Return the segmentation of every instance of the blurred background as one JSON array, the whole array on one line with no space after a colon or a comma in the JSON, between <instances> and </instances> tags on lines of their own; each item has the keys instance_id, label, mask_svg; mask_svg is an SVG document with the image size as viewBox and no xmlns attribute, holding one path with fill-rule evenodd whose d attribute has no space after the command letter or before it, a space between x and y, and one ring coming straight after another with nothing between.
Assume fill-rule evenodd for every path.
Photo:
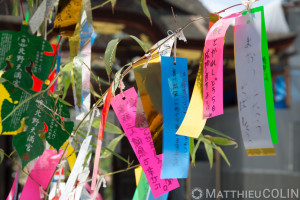
<instances>
[{"instance_id":1,"label":"blurred background","mask_svg":"<svg viewBox=\"0 0 300 200\"><path fill-rule=\"evenodd\" d=\"M291 189L300 189L300 130L300 63L300 39L296 37L300 32L300 1L294 0L259 0L254 6L264 5L270 57L279 144L275 145L277 155L270 157L248 157L243 146L238 115L234 59L233 26L228 29L224 50L224 115L207 120L207 125L223 132L236 140L239 145L237 149L225 146L224 151L231 164L230 168L218 154L215 155L213 168L210 169L203 145L200 147L197 153L195 166L191 165L189 178L180 182L181 187L170 193L169 199L192 199L191 192L193 188L225 190L261 190L266 188ZM209 12L216 12L241 2L237 0L224 1L220 0L148 0L147 4L151 13L152 25L145 15L138 0L118 0L113 13L110 4L93 10L93 24L95 31L98 35L92 49L92 71L102 79L101 90L105 91L109 85L104 83L108 80L103 59L106 46L111 39L126 35L133 35L152 45L166 36L168 30L176 31L176 26L171 10L171 6L176 16L176 20L179 27L200 16L209 16ZM178 41L177 56L188 58L190 94L192 92L208 28L208 20L202 20L194 23L184 31L188 43ZM108 180L108 189L101 190L103 198L113 200L126 199L132 199L136 187L133 169L125 172L111 176ZM19 8L15 9L16 0L0 0L0 30L19 30L22 22ZM118 45L115 65L113 67L113 71L117 71L122 66L144 55L143 50L132 40L124 40ZM5 158L0 167L0 199L5 199L11 187L16 169L12 161ZM115 157L111 156L101 161L104 172L115 171L126 168L127 164ZM116 152L126 158L138 162L126 138L116 147ZM12 142L12 136L0 136L0 147L8 154L13 151ZM62 48L62 63L68 63L70 55L68 41L64 40ZM57 37L50 32L54 21L48 24L49 34L46 39L51 43L57 43ZM130 73L124 80L127 88L135 85L134 74ZM244 9L244 6L239 6L220 14L224 16ZM118 120L111 109L108 121L118 125ZM74 106L72 90L70 87L66 100ZM116 136L112 134L105 134L105 140L110 141ZM92 0L92 8L104 2L97 0ZM23 0L23 10L29 10L27 1ZM26 178L24 174L19 181L20 185L25 183ZM96 96L91 101L95 102Z\"/></svg>"}]
</instances>

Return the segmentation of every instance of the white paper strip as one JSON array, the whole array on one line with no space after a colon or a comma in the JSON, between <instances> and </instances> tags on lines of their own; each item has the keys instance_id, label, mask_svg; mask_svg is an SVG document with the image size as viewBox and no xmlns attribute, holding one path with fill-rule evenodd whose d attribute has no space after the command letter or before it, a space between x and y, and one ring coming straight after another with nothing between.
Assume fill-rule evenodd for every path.
<instances>
[{"instance_id":1,"label":"white paper strip","mask_svg":"<svg viewBox=\"0 0 300 200\"><path fill-rule=\"evenodd\" d=\"M72 190L73 190L74 186L79 174L83 171L83 164L85 159L88 152L88 149L92 136L88 136L83 142L79 151L77 159L66 184L65 189L64 189L60 198L60 200L67 200L68 197Z\"/></svg>"},{"instance_id":2,"label":"white paper strip","mask_svg":"<svg viewBox=\"0 0 300 200\"><path fill-rule=\"evenodd\" d=\"M240 123L244 145L249 156L250 155L260 155L275 154L275 153L270 135L266 107L264 85L263 68L261 46L261 12L251 14L250 20L251 22L247 25L247 16L242 16L236 19L235 36L235 50L236 72L238 99L239 115ZM256 27L254 24L254 20L257 25Z\"/></svg>"}]
</instances>

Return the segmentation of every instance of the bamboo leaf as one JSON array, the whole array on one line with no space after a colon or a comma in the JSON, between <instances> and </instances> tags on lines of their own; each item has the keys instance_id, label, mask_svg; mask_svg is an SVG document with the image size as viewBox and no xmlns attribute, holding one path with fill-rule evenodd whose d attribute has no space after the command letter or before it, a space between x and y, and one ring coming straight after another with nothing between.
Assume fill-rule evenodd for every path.
<instances>
[{"instance_id":1,"label":"bamboo leaf","mask_svg":"<svg viewBox=\"0 0 300 200\"><path fill-rule=\"evenodd\" d=\"M216 145L212 143L214 149L216 149L220 154L229 166L231 166L229 161L227 157L221 148L222 147L216 146Z\"/></svg>"},{"instance_id":2,"label":"bamboo leaf","mask_svg":"<svg viewBox=\"0 0 300 200\"><path fill-rule=\"evenodd\" d=\"M107 148L111 150L112 151L114 151L116 147L122 139L124 136L124 134L121 135L115 138L108 144ZM101 158L106 158L110 156L111 154L111 152L106 150L102 155Z\"/></svg>"},{"instance_id":3,"label":"bamboo leaf","mask_svg":"<svg viewBox=\"0 0 300 200\"><path fill-rule=\"evenodd\" d=\"M208 158L210 164L210 168L212 168L213 162L213 149L211 145L205 142L204 144L205 148Z\"/></svg>"},{"instance_id":4,"label":"bamboo leaf","mask_svg":"<svg viewBox=\"0 0 300 200\"><path fill-rule=\"evenodd\" d=\"M120 128L113 124L107 121L106 120L105 131L106 132L117 134L123 134L123 132ZM92 128L93 127L97 129L99 128L100 121L101 120L97 118L96 120L95 118L92 124Z\"/></svg>"},{"instance_id":5,"label":"bamboo leaf","mask_svg":"<svg viewBox=\"0 0 300 200\"><path fill-rule=\"evenodd\" d=\"M189 145L191 158L193 156L194 148L195 148L194 143L194 138L190 137L189 140Z\"/></svg>"},{"instance_id":6,"label":"bamboo leaf","mask_svg":"<svg viewBox=\"0 0 300 200\"><path fill-rule=\"evenodd\" d=\"M201 142L201 141L199 138L198 140L195 147L193 151L192 160L192 162L195 166L195 163L196 153L198 149Z\"/></svg>"},{"instance_id":7,"label":"bamboo leaf","mask_svg":"<svg viewBox=\"0 0 300 200\"><path fill-rule=\"evenodd\" d=\"M235 145L235 148L237 148L238 144L234 141L224 138L220 137L215 137L207 136L208 135L204 136L205 138L218 145L227 146L231 145Z\"/></svg>"},{"instance_id":8,"label":"bamboo leaf","mask_svg":"<svg viewBox=\"0 0 300 200\"><path fill-rule=\"evenodd\" d=\"M117 45L119 44L120 40L119 38L115 39L114 39L109 42L105 51L105 55L104 56L106 71L108 75L109 77L111 73L111 67L112 67L115 60Z\"/></svg>"},{"instance_id":9,"label":"bamboo leaf","mask_svg":"<svg viewBox=\"0 0 300 200\"><path fill-rule=\"evenodd\" d=\"M216 134L222 136L231 140L235 140L234 139L219 131L207 126L205 126L204 129L211 132Z\"/></svg>"},{"instance_id":10,"label":"bamboo leaf","mask_svg":"<svg viewBox=\"0 0 300 200\"><path fill-rule=\"evenodd\" d=\"M34 1L32 0L27 0L27 1L29 5L31 11L34 5Z\"/></svg>"},{"instance_id":11,"label":"bamboo leaf","mask_svg":"<svg viewBox=\"0 0 300 200\"><path fill-rule=\"evenodd\" d=\"M130 165L130 162L120 155L121 154L116 153L108 148L108 147L103 146L104 149L108 151L113 155L123 161Z\"/></svg>"},{"instance_id":12,"label":"bamboo leaf","mask_svg":"<svg viewBox=\"0 0 300 200\"><path fill-rule=\"evenodd\" d=\"M5 156L4 151L3 149L2 149L0 149L0 164L1 164L4 158L4 154Z\"/></svg>"},{"instance_id":13,"label":"bamboo leaf","mask_svg":"<svg viewBox=\"0 0 300 200\"><path fill-rule=\"evenodd\" d=\"M146 51L151 48L151 45L144 42L138 38L132 35L128 36L130 37L136 41L141 47L144 51L144 52L148 52Z\"/></svg>"},{"instance_id":14,"label":"bamboo leaf","mask_svg":"<svg viewBox=\"0 0 300 200\"><path fill-rule=\"evenodd\" d=\"M152 24L151 16L149 10L147 6L147 4L146 0L141 0L141 3L142 9L144 13L148 18L151 24Z\"/></svg>"}]
</instances>

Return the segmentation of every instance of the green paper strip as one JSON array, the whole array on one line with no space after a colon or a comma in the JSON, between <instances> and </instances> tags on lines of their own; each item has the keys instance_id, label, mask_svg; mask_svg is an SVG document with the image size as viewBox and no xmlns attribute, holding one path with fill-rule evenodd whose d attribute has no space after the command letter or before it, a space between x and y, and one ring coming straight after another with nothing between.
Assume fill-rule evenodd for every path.
<instances>
[{"instance_id":1,"label":"green paper strip","mask_svg":"<svg viewBox=\"0 0 300 200\"><path fill-rule=\"evenodd\" d=\"M262 39L262 51L263 63L264 79L264 83L266 100L267 112L269 127L270 132L273 144L278 144L278 140L276 123L276 119L274 106L274 102L273 91L271 74L270 65L269 55L267 37L265 22L264 12L264 8L265 7L262 6L251 9L251 13L260 12L261 12L261 17L262 17L261 21ZM242 14L244 15L247 13L245 12Z\"/></svg>"},{"instance_id":2,"label":"green paper strip","mask_svg":"<svg viewBox=\"0 0 300 200\"><path fill-rule=\"evenodd\" d=\"M149 184L146 177L144 172L142 172L140 180L136 189L132 200L146 200L148 195L149 185Z\"/></svg>"}]
</instances>

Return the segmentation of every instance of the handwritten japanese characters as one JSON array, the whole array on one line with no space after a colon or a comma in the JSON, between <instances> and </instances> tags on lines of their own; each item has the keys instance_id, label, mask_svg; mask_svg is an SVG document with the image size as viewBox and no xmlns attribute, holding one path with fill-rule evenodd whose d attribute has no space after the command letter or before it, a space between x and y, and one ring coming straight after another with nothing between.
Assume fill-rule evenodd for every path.
<instances>
[{"instance_id":1,"label":"handwritten japanese characters","mask_svg":"<svg viewBox=\"0 0 300 200\"><path fill-rule=\"evenodd\" d=\"M188 174L189 162L189 138L185 136L177 135L175 134L179 127L182 122L187 110L189 103L188 78L187 75L187 59L177 57L175 66L173 57L167 57L161 56L161 69L162 91L163 119L164 128L163 131L163 158L162 171L161 178L187 178Z\"/></svg>"},{"instance_id":2,"label":"handwritten japanese characters","mask_svg":"<svg viewBox=\"0 0 300 200\"><path fill-rule=\"evenodd\" d=\"M203 85L203 101L204 105L203 112L203 118L205 119L213 117L219 115L223 114L223 53L224 39L226 31L231 23L236 17L241 15L236 13L222 19L221 19L214 24L209 31L206 37L204 53L204 65L203 74L204 78Z\"/></svg>"},{"instance_id":3,"label":"handwritten japanese characters","mask_svg":"<svg viewBox=\"0 0 300 200\"><path fill-rule=\"evenodd\" d=\"M237 81L238 103L240 123L244 144L247 152L249 156L266 155L274 155L275 151L271 140L268 122L266 107L264 85L264 79L261 46L261 25L255 26L253 20L259 20L255 22L260 24L261 17L261 13L256 13L252 15L250 24L247 24L247 16L242 16L236 19L235 36L235 53L236 67Z\"/></svg>"},{"instance_id":4,"label":"handwritten japanese characters","mask_svg":"<svg viewBox=\"0 0 300 200\"><path fill-rule=\"evenodd\" d=\"M149 183L151 189L155 198L168 192L178 187L179 187L178 181L175 179L160 179L161 172L161 168L162 160L161 156L156 154L151 134L148 128L135 128L135 114L136 110L137 94L134 88L132 88L125 91L124 92L125 99L123 99L121 94L115 96L111 103L112 106L117 116L134 151L141 165Z\"/></svg>"}]
</instances>

